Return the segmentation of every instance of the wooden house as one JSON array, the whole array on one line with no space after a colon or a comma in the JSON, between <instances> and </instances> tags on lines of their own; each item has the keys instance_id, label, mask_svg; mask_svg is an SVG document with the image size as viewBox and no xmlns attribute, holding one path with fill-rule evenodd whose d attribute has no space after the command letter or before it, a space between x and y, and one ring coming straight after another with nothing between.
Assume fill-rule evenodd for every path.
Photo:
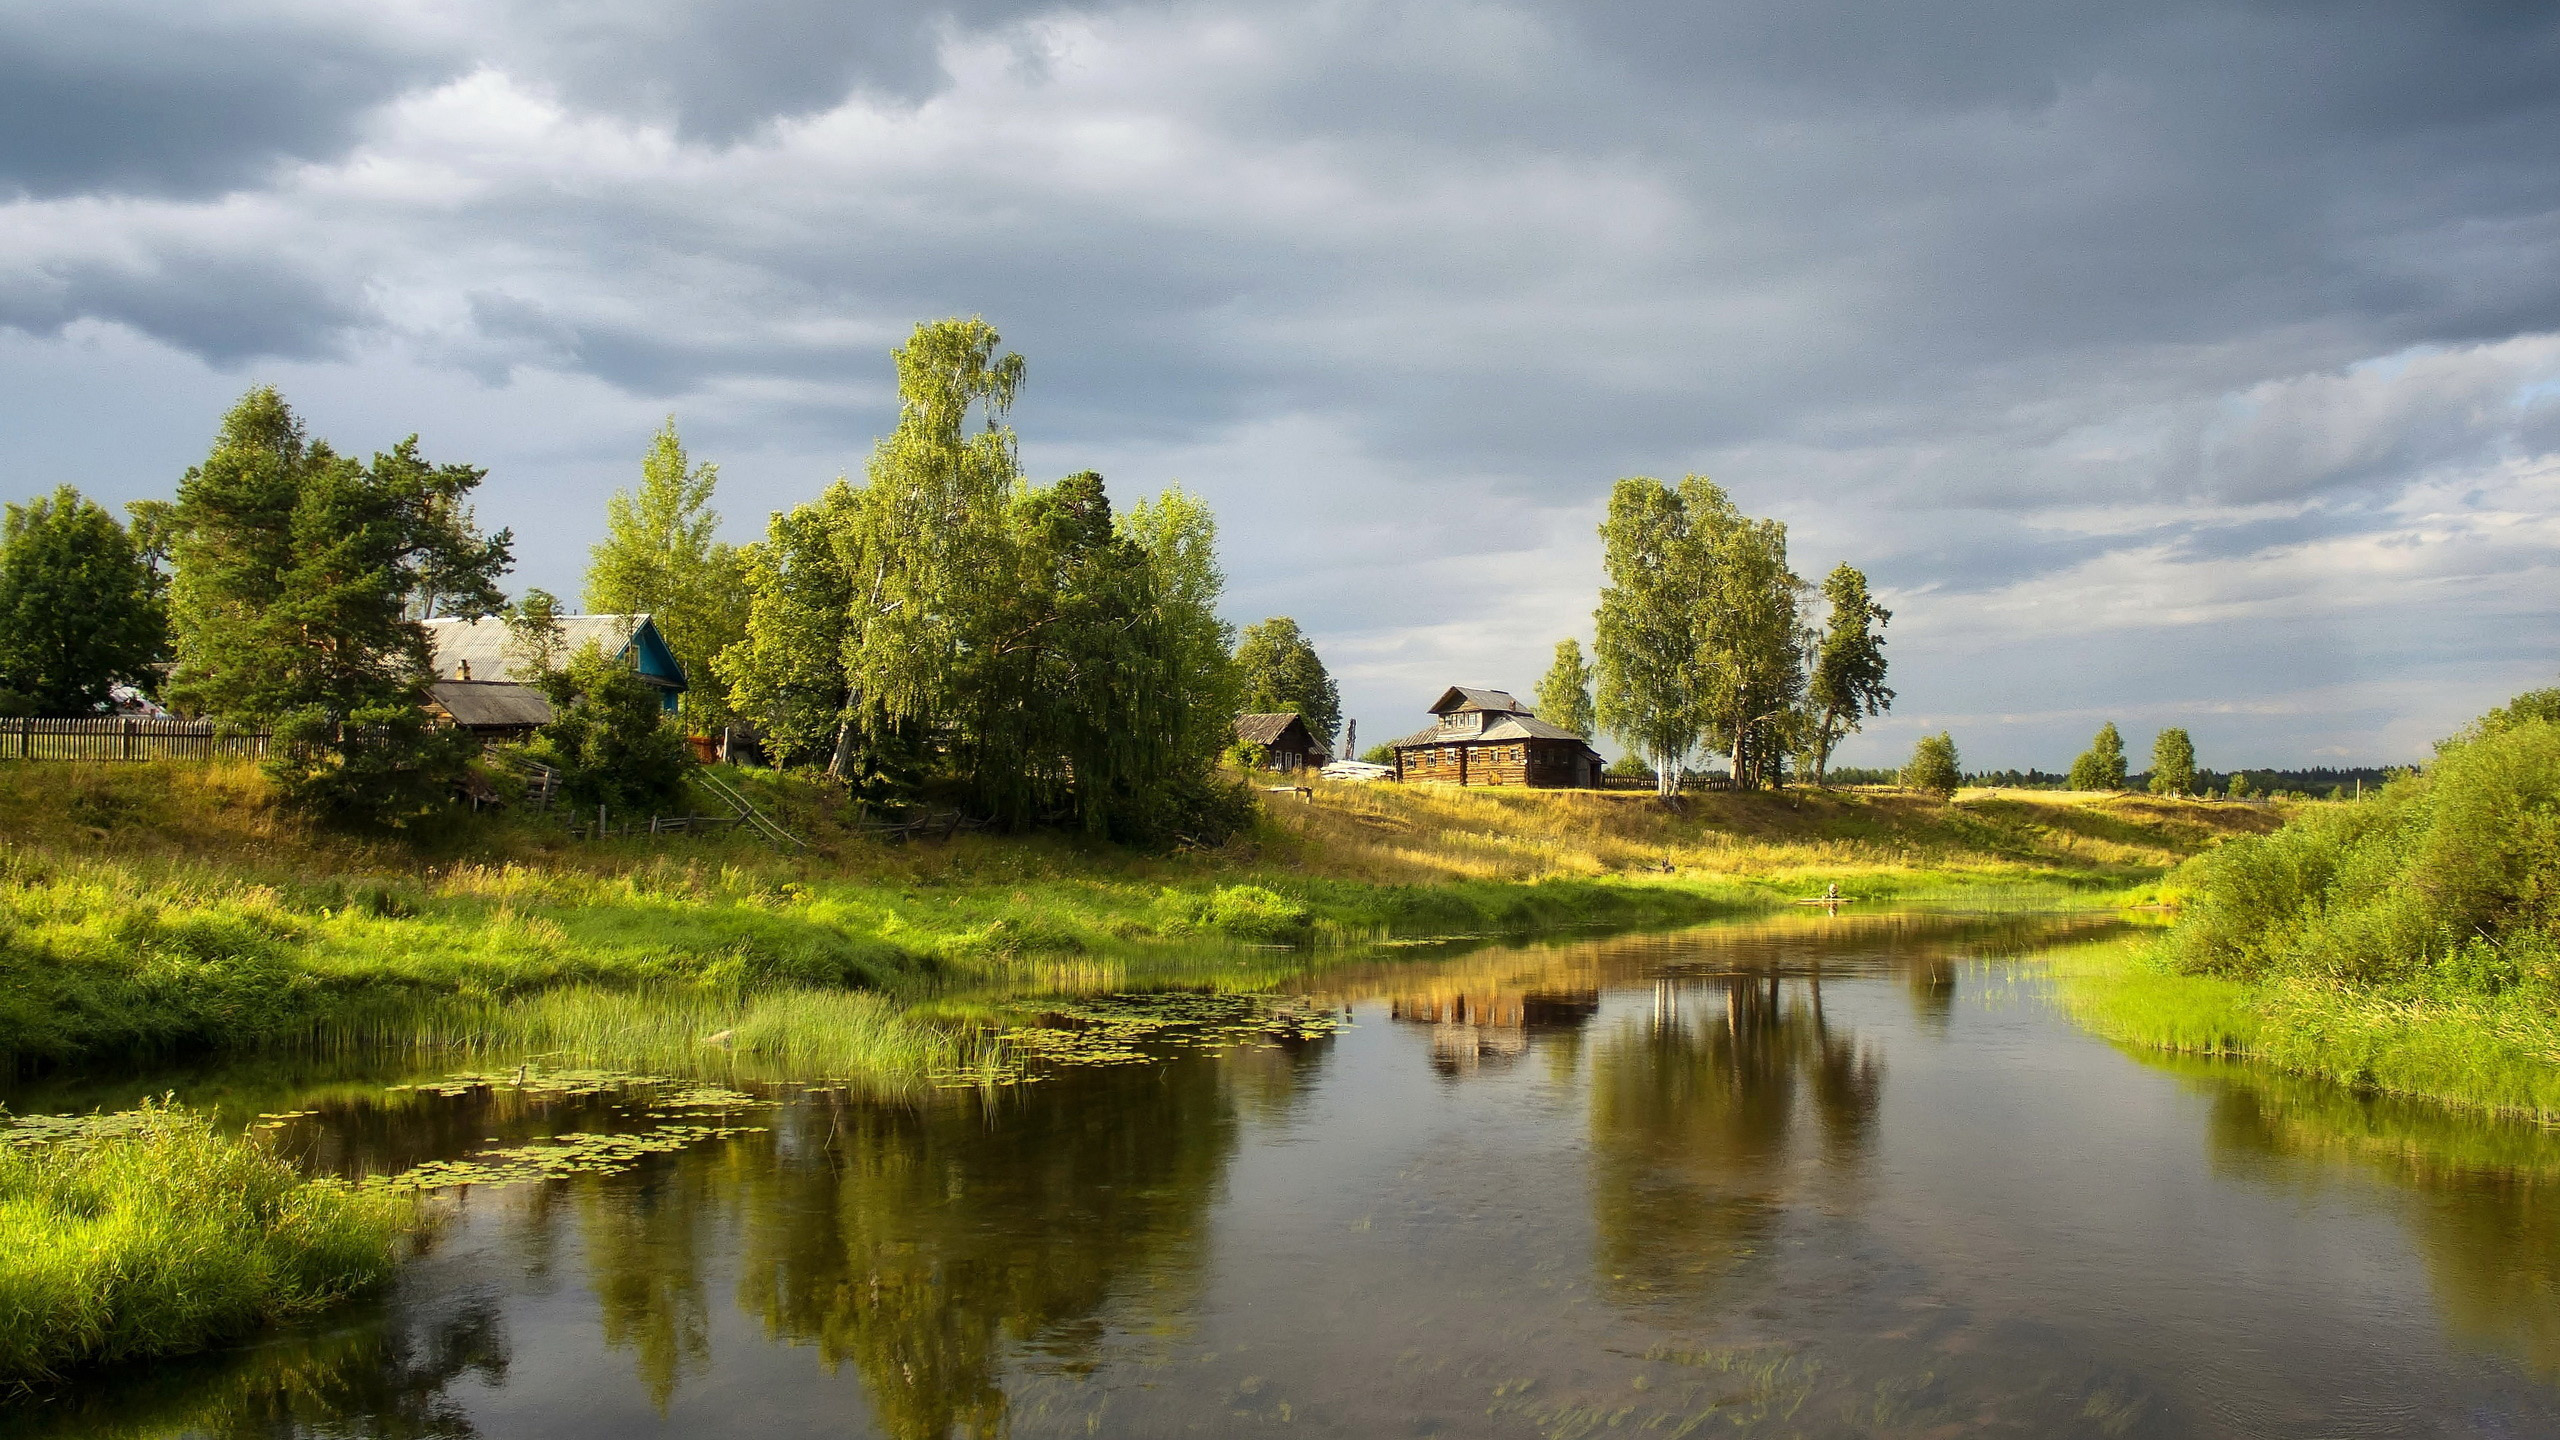
<instances>
[{"instance_id":1,"label":"wooden house","mask_svg":"<svg viewBox=\"0 0 2560 1440\"><path fill-rule=\"evenodd\" d=\"M1233 726L1237 740L1258 748L1263 768L1284 773L1319 769L1329 757L1297 713L1249 713L1237 716Z\"/></svg>"},{"instance_id":2,"label":"wooden house","mask_svg":"<svg viewBox=\"0 0 2560 1440\"><path fill-rule=\"evenodd\" d=\"M676 712L682 694L689 688L689 677L649 614L563 616L559 621L562 661L577 654L590 642L598 644L605 654L632 666L640 678L658 691L662 712ZM533 677L517 673L512 634L502 618L493 617L476 620L434 619L423 622L434 646L433 668L438 682L504 683L518 688Z\"/></svg>"},{"instance_id":3,"label":"wooden house","mask_svg":"<svg viewBox=\"0 0 2560 1440\"><path fill-rule=\"evenodd\" d=\"M1437 719L1432 727L1393 742L1399 781L1435 781L1465 785L1518 785L1539 788L1595 788L1600 785L1605 762L1584 737L1537 718L1532 710L1503 691L1451 686L1430 709Z\"/></svg>"}]
</instances>

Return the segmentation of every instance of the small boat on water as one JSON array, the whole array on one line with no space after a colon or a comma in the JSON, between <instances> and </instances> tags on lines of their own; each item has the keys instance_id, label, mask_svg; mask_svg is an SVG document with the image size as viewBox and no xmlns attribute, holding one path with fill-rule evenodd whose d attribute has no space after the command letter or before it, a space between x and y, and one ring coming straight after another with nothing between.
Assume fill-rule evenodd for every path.
<instances>
[{"instance_id":1,"label":"small boat on water","mask_svg":"<svg viewBox=\"0 0 2560 1440\"><path fill-rule=\"evenodd\" d=\"M1797 905L1835 907L1853 902L1851 897L1835 895L1795 899L1791 903Z\"/></svg>"}]
</instances>

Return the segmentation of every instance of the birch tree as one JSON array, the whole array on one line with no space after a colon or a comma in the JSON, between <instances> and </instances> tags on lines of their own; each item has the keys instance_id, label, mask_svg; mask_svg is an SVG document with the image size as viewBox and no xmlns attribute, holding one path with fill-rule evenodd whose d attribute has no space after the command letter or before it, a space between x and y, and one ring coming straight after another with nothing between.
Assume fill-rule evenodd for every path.
<instances>
[{"instance_id":1,"label":"birch tree","mask_svg":"<svg viewBox=\"0 0 2560 1440\"><path fill-rule=\"evenodd\" d=\"M728 697L714 658L744 636L748 594L737 548L716 539L721 516L710 507L717 487L717 466L690 460L671 415L650 440L637 490L617 491L607 502L607 537L592 550L584 601L592 613L650 613L691 680L680 712L686 726L699 734L729 718Z\"/></svg>"},{"instance_id":2,"label":"birch tree","mask_svg":"<svg viewBox=\"0 0 2560 1440\"><path fill-rule=\"evenodd\" d=\"M1651 476L1617 481L1601 531L1607 579L1595 617L1596 720L1654 768L1660 796L1675 794L1682 767L1704 728L1696 673L1698 581L1688 519L1680 497Z\"/></svg>"},{"instance_id":3,"label":"birch tree","mask_svg":"<svg viewBox=\"0 0 2560 1440\"><path fill-rule=\"evenodd\" d=\"M1587 738L1595 733L1592 692L1594 674L1577 639L1568 638L1557 643L1553 662L1539 684L1536 694L1536 707L1542 719Z\"/></svg>"}]
</instances>

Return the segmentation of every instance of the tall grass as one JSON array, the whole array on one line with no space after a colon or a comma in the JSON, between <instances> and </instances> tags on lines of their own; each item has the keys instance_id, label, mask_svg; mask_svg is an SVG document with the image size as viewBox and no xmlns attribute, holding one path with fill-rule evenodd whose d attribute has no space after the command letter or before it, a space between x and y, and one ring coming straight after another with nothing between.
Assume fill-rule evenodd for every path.
<instances>
[{"instance_id":1,"label":"tall grass","mask_svg":"<svg viewBox=\"0 0 2560 1440\"><path fill-rule=\"evenodd\" d=\"M331 1182L307 1180L253 1143L218 1133L202 1116L153 1105L113 1132L35 1144L0 1144L0 1384L21 1386L54 1378L77 1366L198 1350L271 1322L307 1313L386 1280L411 1209L408 1201Z\"/></svg>"}]
</instances>

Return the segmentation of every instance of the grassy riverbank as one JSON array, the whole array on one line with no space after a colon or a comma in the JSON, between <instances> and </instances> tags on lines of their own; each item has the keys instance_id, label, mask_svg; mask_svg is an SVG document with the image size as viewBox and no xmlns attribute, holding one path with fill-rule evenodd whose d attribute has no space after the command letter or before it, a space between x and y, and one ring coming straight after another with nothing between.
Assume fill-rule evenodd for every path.
<instances>
[{"instance_id":1,"label":"grassy riverbank","mask_svg":"<svg viewBox=\"0 0 2560 1440\"><path fill-rule=\"evenodd\" d=\"M112 1128L40 1140L0 1141L0 1391L46 1381L87 1365L200 1350L269 1323L314 1311L388 1278L413 1203L390 1193L307 1179L252 1142L216 1131L206 1119L177 1109L150 1106L112 1118Z\"/></svg>"},{"instance_id":2,"label":"grassy riverbank","mask_svg":"<svg viewBox=\"0 0 2560 1440\"><path fill-rule=\"evenodd\" d=\"M2316 807L2277 833L2220 847L2182 866L2166 888L2181 910L2177 926L2157 942L2075 957L2062 965L2069 1004L2100 1032L2133 1043L2201 1053L2243 1054L2354 1086L2560 1120L2560 720L2560 693L2545 692L2492 715L2441 748L2437 763L2356 804Z\"/></svg>"},{"instance_id":3,"label":"grassy riverbank","mask_svg":"<svg viewBox=\"0 0 2560 1440\"><path fill-rule=\"evenodd\" d=\"M2258 807L2157 801L1789 793L1689 797L1669 807L1643 795L1338 786L1272 798L1265 823L1221 850L1157 857L1047 835L885 845L857 834L816 787L740 776L812 848L783 855L743 835L577 843L530 816L473 818L437 834L359 843L297 826L274 809L250 766L0 766L0 1047L20 1063L303 1044L599 1036L613 995L652 992L740 1043L806 1050L813 1013L904 1073L938 1062L930 1038L903 1034L899 1017L917 1004L991 991L1106 988L1173 971L1189 982L1267 970L1269 947L1343 946L1398 935L1660 926L1761 909L1833 883L1865 899L1992 885L2092 899L2140 885L2222 836L2271 829L2279 817ZM826 1005L772 996L841 996L865 998Z\"/></svg>"}]
</instances>

